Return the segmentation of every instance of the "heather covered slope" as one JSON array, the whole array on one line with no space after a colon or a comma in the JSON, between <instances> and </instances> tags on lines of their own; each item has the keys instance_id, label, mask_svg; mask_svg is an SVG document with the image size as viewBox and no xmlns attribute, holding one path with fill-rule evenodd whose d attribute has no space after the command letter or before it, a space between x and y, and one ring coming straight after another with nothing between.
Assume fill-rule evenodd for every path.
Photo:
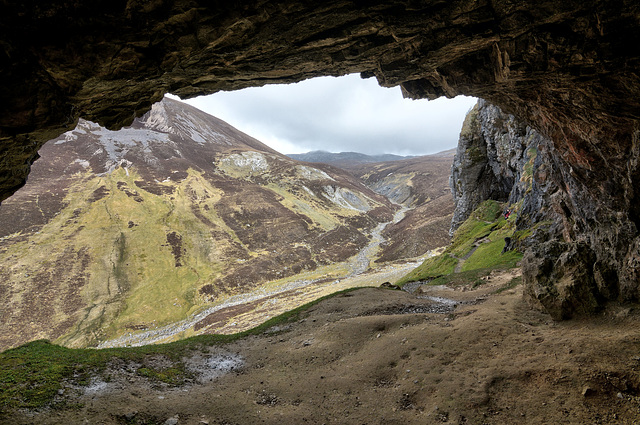
<instances>
[{"instance_id":1,"label":"heather covered slope","mask_svg":"<svg viewBox=\"0 0 640 425\"><path fill-rule=\"evenodd\" d=\"M302 271L310 271L353 256L369 243L369 233L379 224L391 220L396 207L341 170L304 165L278 153L232 127L176 100L165 99L130 127L114 133L88 121L44 146L28 185L0 207L0 277L4 283L0 293L3 325L0 334L0 347L5 348L39 338L55 339L69 346L87 346L129 332L153 328L185 318L211 304L271 281L285 282Z\"/></svg>"}]
</instances>

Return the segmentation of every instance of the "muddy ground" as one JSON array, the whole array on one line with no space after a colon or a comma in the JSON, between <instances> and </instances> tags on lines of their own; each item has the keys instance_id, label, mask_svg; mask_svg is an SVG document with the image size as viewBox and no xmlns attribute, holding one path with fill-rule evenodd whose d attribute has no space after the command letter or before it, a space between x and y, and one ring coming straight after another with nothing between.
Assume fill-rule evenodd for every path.
<instances>
[{"instance_id":1,"label":"muddy ground","mask_svg":"<svg viewBox=\"0 0 640 425\"><path fill-rule=\"evenodd\" d=\"M308 310L297 323L224 346L210 347L187 362L200 377L186 386L170 387L151 383L135 372L135 365L113 364L110 381L97 380L85 390L67 388L61 396L67 407L36 412L18 412L0 421L6 424L365 424L640 424L640 310L627 306L614 307L597 318L556 323L544 314L530 309L523 300L521 286L496 293L512 275L495 276L479 288L419 288L414 295L399 290L361 289L322 302ZM441 299L436 297L456 300L456 305Z\"/></svg>"}]
</instances>

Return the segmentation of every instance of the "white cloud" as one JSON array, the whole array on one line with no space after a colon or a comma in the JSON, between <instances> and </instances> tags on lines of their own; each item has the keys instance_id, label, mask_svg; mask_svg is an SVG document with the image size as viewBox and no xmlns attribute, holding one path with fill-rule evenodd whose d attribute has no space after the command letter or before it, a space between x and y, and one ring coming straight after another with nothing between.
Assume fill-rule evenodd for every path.
<instances>
[{"instance_id":1,"label":"white cloud","mask_svg":"<svg viewBox=\"0 0 640 425\"><path fill-rule=\"evenodd\" d=\"M188 100L186 102L225 121L282 153L298 153L312 150L343 151L355 151L369 154L388 153L415 155L433 153L455 147L465 114L476 103L474 98L460 96L454 99L441 98L433 101L403 99L399 88L381 88L374 79L363 80L355 74L339 78L329 77L316 78L289 85L273 85L230 92L223 92Z\"/></svg>"}]
</instances>

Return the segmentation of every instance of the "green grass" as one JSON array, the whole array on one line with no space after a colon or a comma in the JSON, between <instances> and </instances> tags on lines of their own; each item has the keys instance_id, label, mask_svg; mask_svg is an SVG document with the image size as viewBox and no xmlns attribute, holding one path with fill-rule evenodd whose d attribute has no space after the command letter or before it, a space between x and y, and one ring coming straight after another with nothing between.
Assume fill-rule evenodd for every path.
<instances>
[{"instance_id":1,"label":"green grass","mask_svg":"<svg viewBox=\"0 0 640 425\"><path fill-rule=\"evenodd\" d=\"M137 370L137 374L145 377L171 385L178 385L184 381L185 376L190 375L185 372L184 364L180 364L177 366L157 369L146 367L142 367Z\"/></svg>"},{"instance_id":2,"label":"green grass","mask_svg":"<svg viewBox=\"0 0 640 425\"><path fill-rule=\"evenodd\" d=\"M513 237L515 228L516 213L511 214L507 220L502 215L504 206L498 202L489 200L482 203L458 229L455 234L451 245L439 256L428 259L421 265L403 277L396 283L400 286L409 282L418 281L429 281L433 284L448 284L459 281L472 282L476 279L494 269L505 269L515 267L522 257L521 253L514 250L502 253L505 244L504 237ZM461 268L461 273L454 273L459 260L465 258Z\"/></svg>"},{"instance_id":3,"label":"green grass","mask_svg":"<svg viewBox=\"0 0 640 425\"><path fill-rule=\"evenodd\" d=\"M455 268L458 263L458 259L452 257L448 254L443 254L438 256L427 259L424 263L402 278L397 283L397 285L402 285L408 282L423 280L427 280L436 278L453 273Z\"/></svg>"},{"instance_id":4,"label":"green grass","mask_svg":"<svg viewBox=\"0 0 640 425\"><path fill-rule=\"evenodd\" d=\"M475 287L480 285L481 278L488 275L494 269L490 268L486 269L481 269L471 270L439 277L430 282L431 285L445 285L453 287L471 284Z\"/></svg>"},{"instance_id":5,"label":"green grass","mask_svg":"<svg viewBox=\"0 0 640 425\"><path fill-rule=\"evenodd\" d=\"M489 235L494 229L504 227L509 221L501 217L502 205L494 200L489 200L482 203L458 229L454 235L451 245L445 252L449 252L457 257L465 257L473 247L474 242Z\"/></svg>"},{"instance_id":6,"label":"green grass","mask_svg":"<svg viewBox=\"0 0 640 425\"><path fill-rule=\"evenodd\" d=\"M487 268L513 268L522 258L522 253L514 250L502 253L505 244L504 239L503 232L495 232L495 235L490 235L491 242L480 245L477 249L464 263L462 267L462 271L466 271Z\"/></svg>"},{"instance_id":7,"label":"green grass","mask_svg":"<svg viewBox=\"0 0 640 425\"><path fill-rule=\"evenodd\" d=\"M190 375L185 369L183 360L189 353L212 345L228 343L250 335L261 334L276 326L298 321L302 313L320 302L329 298L342 295L361 288L350 288L318 299L275 317L252 329L232 335L202 335L166 344L150 345L139 347L103 349L72 349L53 344L45 340L34 341L13 349L0 353L0 412L20 408L32 409L49 405L65 382L71 382L77 385L88 385L92 377L98 376L105 371L109 362L114 359L133 361L142 365L137 371L138 375L146 377L150 380L175 385L183 383ZM165 356L173 362L171 366L162 368L154 367L149 357Z\"/></svg>"}]
</instances>

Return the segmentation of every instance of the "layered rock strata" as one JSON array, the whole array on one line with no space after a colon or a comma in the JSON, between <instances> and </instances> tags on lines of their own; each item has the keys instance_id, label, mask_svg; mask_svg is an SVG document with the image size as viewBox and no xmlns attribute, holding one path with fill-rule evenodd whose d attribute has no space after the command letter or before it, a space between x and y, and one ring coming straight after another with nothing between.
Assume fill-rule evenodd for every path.
<instances>
[{"instance_id":1,"label":"layered rock strata","mask_svg":"<svg viewBox=\"0 0 640 425\"><path fill-rule=\"evenodd\" d=\"M3 3L0 20L0 199L4 199L22 185L42 143L74 127L79 116L114 129L130 123L168 92L186 97L267 84L299 81L314 76L359 72L366 77L376 77L382 86L401 86L407 98L431 98L464 94L484 98L519 117L552 141L545 149L549 164L539 181L558 186L551 203L563 228L525 257L525 275L533 296L550 310L590 312L605 299L634 300L640 298L640 205L638 201L640 144L640 3L615 0L587 0L519 2L407 0L358 2L346 1L313 2L290 0L247 2L200 2L191 0L70 2L55 0L44 3L35 1ZM555 304L566 292L573 301L566 309Z\"/></svg>"},{"instance_id":2,"label":"layered rock strata","mask_svg":"<svg viewBox=\"0 0 640 425\"><path fill-rule=\"evenodd\" d=\"M524 249L523 272L528 300L547 311L557 320L594 313L609 301L635 301L638 296L633 287L638 282L637 267L637 230L634 224L600 200L586 195L592 188L574 177L570 165L560 159L552 141L494 105L481 100L467 116L461 133L450 182L456 205L451 230L452 233L483 200L492 199L518 205L519 212L517 228L528 236L521 241L520 248Z\"/></svg>"}]
</instances>

